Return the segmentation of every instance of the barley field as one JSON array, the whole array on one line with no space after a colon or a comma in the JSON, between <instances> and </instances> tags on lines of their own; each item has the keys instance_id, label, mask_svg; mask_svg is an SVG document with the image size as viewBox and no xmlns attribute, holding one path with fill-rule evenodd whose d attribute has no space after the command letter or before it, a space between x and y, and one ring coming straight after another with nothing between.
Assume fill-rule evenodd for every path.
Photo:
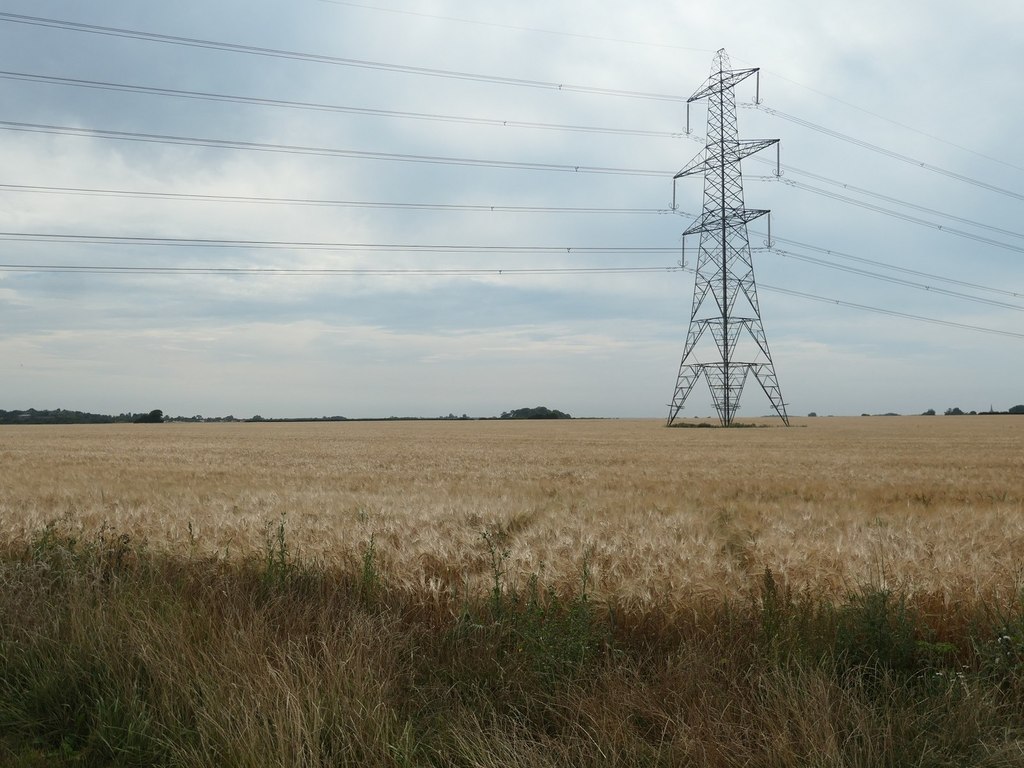
<instances>
[{"instance_id":1,"label":"barley field","mask_svg":"<svg viewBox=\"0 0 1024 768\"><path fill-rule=\"evenodd\" d=\"M370 422L35 426L0 428L0 765L7 766L586 766L1024 766L1024 417L797 418L788 430L765 418L744 429L672 428L644 420Z\"/></svg>"},{"instance_id":2,"label":"barley field","mask_svg":"<svg viewBox=\"0 0 1024 768\"><path fill-rule=\"evenodd\" d=\"M598 593L640 603L657 596L739 593L767 567L794 584L839 591L861 581L952 595L1019 588L1024 547L1024 419L1009 417L798 418L788 430L772 420L754 420L762 429L665 429L661 422L605 420L116 425L10 428L0 431L0 527L10 536L27 535L56 520L84 531L106 526L171 551L243 555L265 546L268 529L284 524L288 542L305 557L326 559L365 546L371 536L392 577L405 584L437 589L474 582L485 570L483 533L499 533L515 579L543 569L551 579L573 579L586 557Z\"/></svg>"}]
</instances>

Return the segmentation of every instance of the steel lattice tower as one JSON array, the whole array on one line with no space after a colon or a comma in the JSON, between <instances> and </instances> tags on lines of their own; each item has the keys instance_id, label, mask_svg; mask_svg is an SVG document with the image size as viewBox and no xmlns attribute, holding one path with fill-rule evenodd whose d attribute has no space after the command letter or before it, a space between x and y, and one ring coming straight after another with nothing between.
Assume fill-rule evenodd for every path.
<instances>
[{"instance_id":1,"label":"steel lattice tower","mask_svg":"<svg viewBox=\"0 0 1024 768\"><path fill-rule=\"evenodd\" d=\"M671 426L700 377L706 378L722 426L732 425L748 375L752 372L769 399L774 410L788 427L788 418L760 316L747 224L770 211L744 208L741 159L778 143L778 139L738 140L734 86L758 72L757 68L733 70L723 48L715 54L710 78L688 99L687 104L703 99L708 99L706 147L673 178L704 173L703 213L682 235L701 234L689 328L667 422Z\"/></svg>"}]
</instances>

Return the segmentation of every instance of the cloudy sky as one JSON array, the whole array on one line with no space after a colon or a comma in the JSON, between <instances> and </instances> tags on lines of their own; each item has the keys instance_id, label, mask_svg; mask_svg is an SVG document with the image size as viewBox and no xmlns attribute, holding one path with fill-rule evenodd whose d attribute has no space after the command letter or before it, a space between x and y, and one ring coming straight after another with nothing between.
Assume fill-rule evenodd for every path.
<instances>
[{"instance_id":1,"label":"cloudy sky","mask_svg":"<svg viewBox=\"0 0 1024 768\"><path fill-rule=\"evenodd\" d=\"M744 162L746 206L770 209L775 248L754 253L762 316L790 414L1005 408L1024 400L1024 146L1021 142L1024 8L1017 0L709 3L537 0L461 3L450 0L183 0L173 3L6 0L0 6L0 241L0 407L279 416L493 415L512 408L542 404L581 416L665 417L690 315L693 274L677 268L681 234L701 207L701 179L680 179L675 214L671 176L700 151L707 110L694 104L687 138L685 101L706 79L715 49L726 47L735 67L760 67L761 109L754 108L754 79L737 88L741 137L781 139L782 179L772 177L774 151ZM740 415L768 413L765 394L750 383ZM704 385L692 394L683 416L712 413ZM764 244L764 220L751 224L751 242Z\"/></svg>"}]
</instances>

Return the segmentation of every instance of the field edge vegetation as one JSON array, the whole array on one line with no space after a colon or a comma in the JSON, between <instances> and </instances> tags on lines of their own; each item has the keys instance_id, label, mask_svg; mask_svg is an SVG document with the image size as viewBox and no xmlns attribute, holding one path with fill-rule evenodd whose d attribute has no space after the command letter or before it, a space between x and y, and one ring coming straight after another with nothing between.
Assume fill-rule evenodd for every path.
<instances>
[{"instance_id":1,"label":"field edge vegetation","mask_svg":"<svg viewBox=\"0 0 1024 768\"><path fill-rule=\"evenodd\" d=\"M575 580L553 583L540 571L521 583L507 579L507 551L502 530L481 530L478 553L490 564L487 588L441 593L392 579L371 538L330 561L305 557L290 544L284 522L267 526L264 550L239 558L164 552L111 527L86 534L55 524L0 544L0 763L13 766L210 765L508 766L804 765L883 766L1024 765L1024 607L1020 596L904 594L872 584L854 586L839 600L786 584L768 569L753 579L745 596L674 599L633 608L589 593L588 553L582 551Z\"/></svg>"}]
</instances>

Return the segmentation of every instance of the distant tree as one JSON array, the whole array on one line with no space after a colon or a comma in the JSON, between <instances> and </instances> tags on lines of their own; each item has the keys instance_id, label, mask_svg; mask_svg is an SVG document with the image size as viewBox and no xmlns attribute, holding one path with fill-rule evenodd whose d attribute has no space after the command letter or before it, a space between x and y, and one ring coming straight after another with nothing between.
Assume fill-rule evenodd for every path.
<instances>
[{"instance_id":1,"label":"distant tree","mask_svg":"<svg viewBox=\"0 0 1024 768\"><path fill-rule=\"evenodd\" d=\"M569 414L542 406L538 406L533 408L521 408L510 411L502 412L500 419L568 419L573 418Z\"/></svg>"},{"instance_id":2,"label":"distant tree","mask_svg":"<svg viewBox=\"0 0 1024 768\"><path fill-rule=\"evenodd\" d=\"M930 408L925 411L924 411L922 415L928 416L932 416L936 415L936 413L935 409Z\"/></svg>"},{"instance_id":3,"label":"distant tree","mask_svg":"<svg viewBox=\"0 0 1024 768\"><path fill-rule=\"evenodd\" d=\"M1020 404L1011 407L1008 411L1011 414L1024 414L1024 404Z\"/></svg>"},{"instance_id":4,"label":"distant tree","mask_svg":"<svg viewBox=\"0 0 1024 768\"><path fill-rule=\"evenodd\" d=\"M950 416L961 415L965 415L961 409L957 407L947 408L943 415Z\"/></svg>"},{"instance_id":5,"label":"distant tree","mask_svg":"<svg viewBox=\"0 0 1024 768\"><path fill-rule=\"evenodd\" d=\"M817 417L817 413L813 411L808 413L808 417Z\"/></svg>"},{"instance_id":6,"label":"distant tree","mask_svg":"<svg viewBox=\"0 0 1024 768\"><path fill-rule=\"evenodd\" d=\"M162 423L164 420L164 416L162 410L158 409L154 409L147 414L140 414L134 417L133 422L136 423Z\"/></svg>"}]
</instances>

